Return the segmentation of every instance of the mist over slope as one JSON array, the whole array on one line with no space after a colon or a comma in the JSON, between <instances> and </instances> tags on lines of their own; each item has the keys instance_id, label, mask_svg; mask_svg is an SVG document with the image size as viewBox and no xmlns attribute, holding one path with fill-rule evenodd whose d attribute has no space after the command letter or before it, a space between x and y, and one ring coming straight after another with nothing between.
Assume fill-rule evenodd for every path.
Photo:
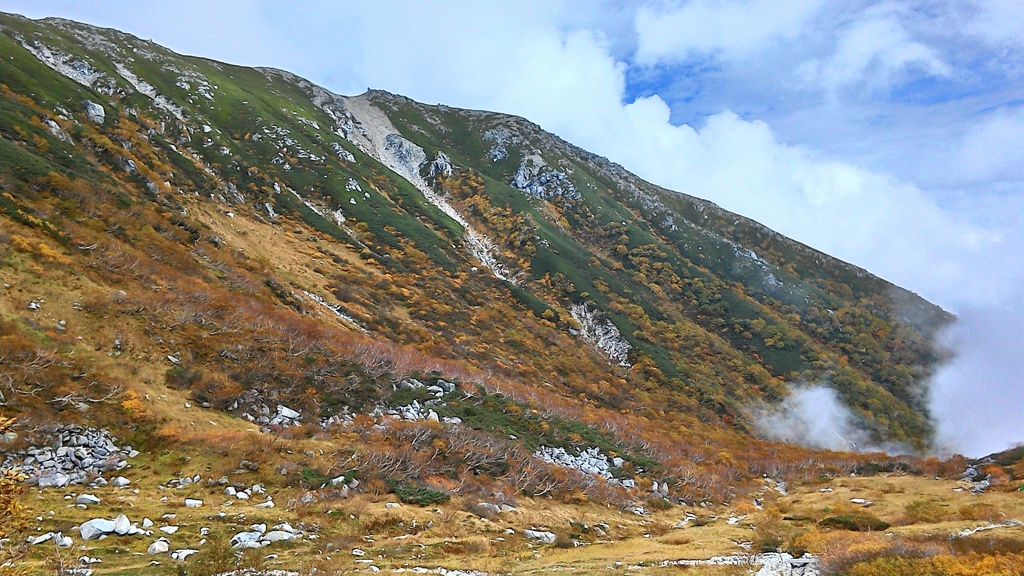
<instances>
[{"instance_id":1,"label":"mist over slope","mask_svg":"<svg viewBox=\"0 0 1024 576\"><path fill-rule=\"evenodd\" d=\"M341 415L428 401L398 386L410 377L461 381L469 397L430 405L435 418L457 418L478 432L518 438L526 455L551 444L577 451L597 444L626 455L638 470L662 465L666 476L679 475L680 462L699 462L726 449L743 459L763 453L756 418L766 406L781 403L798 383L821 382L863 423L866 439L926 450L933 438L924 386L943 355L934 338L951 317L916 295L705 201L660 188L515 116L426 105L381 90L346 98L284 71L238 67L178 54L128 35L61 20L34 21L4 15L0 41L5 58L0 117L0 199L4 229L4 332L17 337L21 351L77 351L76 359L43 382L18 371L22 393L42 384L44 392L9 394L8 409L32 418L56 417L54 399L82 393L73 375L93 364L130 363L153 383L182 389L209 407L252 417L272 403L298 407L308 425ZM131 389L135 379L109 368L92 396ZM488 399L486 418L471 399L476 384ZM508 462L487 468L489 474L508 474ZM574 430L579 421L600 437Z\"/></svg>"}]
</instances>

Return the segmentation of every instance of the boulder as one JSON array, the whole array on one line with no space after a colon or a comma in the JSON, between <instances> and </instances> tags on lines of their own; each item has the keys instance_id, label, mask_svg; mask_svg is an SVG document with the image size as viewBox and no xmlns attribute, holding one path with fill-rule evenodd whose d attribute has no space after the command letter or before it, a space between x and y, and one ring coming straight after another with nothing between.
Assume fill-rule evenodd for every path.
<instances>
[{"instance_id":1,"label":"boulder","mask_svg":"<svg viewBox=\"0 0 1024 576\"><path fill-rule=\"evenodd\" d=\"M98 124L102 124L105 119L105 111L103 106L90 100L84 101L86 117L91 121Z\"/></svg>"},{"instance_id":2,"label":"boulder","mask_svg":"<svg viewBox=\"0 0 1024 576\"><path fill-rule=\"evenodd\" d=\"M165 526L159 528L160 531L165 533L171 535L178 531L179 527L177 526Z\"/></svg>"},{"instance_id":3,"label":"boulder","mask_svg":"<svg viewBox=\"0 0 1024 576\"><path fill-rule=\"evenodd\" d=\"M198 499L193 499L187 498L183 501L186 508L199 508L203 506L203 501Z\"/></svg>"},{"instance_id":4,"label":"boulder","mask_svg":"<svg viewBox=\"0 0 1024 576\"><path fill-rule=\"evenodd\" d=\"M524 530L523 535L528 539L544 544L555 544L556 537L554 533L546 531Z\"/></svg>"},{"instance_id":5,"label":"boulder","mask_svg":"<svg viewBox=\"0 0 1024 576\"><path fill-rule=\"evenodd\" d=\"M96 518L83 523L79 528L81 535L84 540L93 540L110 533L114 532L115 521L106 519Z\"/></svg>"},{"instance_id":6,"label":"boulder","mask_svg":"<svg viewBox=\"0 0 1024 576\"><path fill-rule=\"evenodd\" d=\"M278 415L288 419L298 419L301 415L300 413L283 405L277 405L276 409Z\"/></svg>"},{"instance_id":7,"label":"boulder","mask_svg":"<svg viewBox=\"0 0 1024 576\"><path fill-rule=\"evenodd\" d=\"M76 499L76 504L87 505L97 505L101 503L101 500L97 497L91 494L80 494Z\"/></svg>"},{"instance_id":8,"label":"boulder","mask_svg":"<svg viewBox=\"0 0 1024 576\"><path fill-rule=\"evenodd\" d=\"M475 507L486 515L495 515L500 514L501 510L499 506L492 503L484 502L480 502L475 505Z\"/></svg>"},{"instance_id":9,"label":"boulder","mask_svg":"<svg viewBox=\"0 0 1024 576\"><path fill-rule=\"evenodd\" d=\"M260 540L266 542L271 543L290 540L298 537L293 533L281 530L273 530L263 535Z\"/></svg>"},{"instance_id":10,"label":"boulder","mask_svg":"<svg viewBox=\"0 0 1024 576\"><path fill-rule=\"evenodd\" d=\"M171 558L179 561L183 561L189 556L198 552L198 550L192 549L179 549L172 553L171 554Z\"/></svg>"},{"instance_id":11,"label":"boulder","mask_svg":"<svg viewBox=\"0 0 1024 576\"><path fill-rule=\"evenodd\" d=\"M132 527L130 521L126 515L122 514L115 518L113 530L116 534L121 535L126 535L130 532Z\"/></svg>"},{"instance_id":12,"label":"boulder","mask_svg":"<svg viewBox=\"0 0 1024 576\"><path fill-rule=\"evenodd\" d=\"M161 538L149 545L147 550L147 554L151 555L167 553L169 550L169 543L165 539Z\"/></svg>"},{"instance_id":13,"label":"boulder","mask_svg":"<svg viewBox=\"0 0 1024 576\"><path fill-rule=\"evenodd\" d=\"M234 535L230 541L233 548L238 548L245 547L245 544L250 543L258 543L263 533L258 531L245 531Z\"/></svg>"},{"instance_id":14,"label":"boulder","mask_svg":"<svg viewBox=\"0 0 1024 576\"><path fill-rule=\"evenodd\" d=\"M26 541L29 545L36 545L44 543L49 541L55 537L55 533L51 532L48 532L41 535L27 538Z\"/></svg>"},{"instance_id":15,"label":"boulder","mask_svg":"<svg viewBox=\"0 0 1024 576\"><path fill-rule=\"evenodd\" d=\"M117 476L111 483L111 485L116 488L122 488L126 487L130 484L130 480L122 476Z\"/></svg>"},{"instance_id":16,"label":"boulder","mask_svg":"<svg viewBox=\"0 0 1024 576\"><path fill-rule=\"evenodd\" d=\"M67 474L61 472L51 471L39 476L38 481L38 486L42 488L49 487L65 487L70 483L71 477Z\"/></svg>"}]
</instances>

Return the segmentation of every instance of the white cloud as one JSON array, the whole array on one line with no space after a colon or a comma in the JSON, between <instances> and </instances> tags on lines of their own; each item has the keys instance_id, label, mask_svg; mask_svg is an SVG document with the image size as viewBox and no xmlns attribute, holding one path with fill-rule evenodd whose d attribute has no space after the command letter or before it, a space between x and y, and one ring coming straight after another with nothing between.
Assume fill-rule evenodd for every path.
<instances>
[{"instance_id":1,"label":"white cloud","mask_svg":"<svg viewBox=\"0 0 1024 576\"><path fill-rule=\"evenodd\" d=\"M798 444L813 448L847 451L874 451L886 449L893 452L904 452L908 450L898 446L879 447L871 443L870 435L850 409L844 405L834 390L822 385L815 385L798 388L778 406L771 409L757 411L753 416L753 423L758 432L766 438Z\"/></svg>"},{"instance_id":2,"label":"white cloud","mask_svg":"<svg viewBox=\"0 0 1024 576\"><path fill-rule=\"evenodd\" d=\"M979 0L972 3L978 11L977 17L968 23L968 29L991 42L998 43L1016 43L1019 51L1021 42L1024 42L1024 4L1018 0Z\"/></svg>"},{"instance_id":3,"label":"white cloud","mask_svg":"<svg viewBox=\"0 0 1024 576\"><path fill-rule=\"evenodd\" d=\"M776 0L691 0L676 9L663 11L644 6L637 12L635 23L638 40L636 59L641 64L655 64L659 62L685 59L695 53L722 52L729 56L743 56L762 49L770 41L794 36L800 33L808 18L823 5L822 0L794 0L781 2Z\"/></svg>"},{"instance_id":4,"label":"white cloud","mask_svg":"<svg viewBox=\"0 0 1024 576\"><path fill-rule=\"evenodd\" d=\"M887 88L894 79L911 69L926 75L949 76L952 72L952 68L943 61L936 50L920 42L912 40L900 20L900 10L892 6L882 6L869 8L853 22L837 31L840 37L834 53L825 60L810 60L800 67L799 73L808 82L820 85L830 92L863 83L872 88Z\"/></svg>"},{"instance_id":5,"label":"white cloud","mask_svg":"<svg viewBox=\"0 0 1024 576\"><path fill-rule=\"evenodd\" d=\"M1016 109L1000 109L985 117L970 129L960 145L955 159L958 175L964 182L1014 182L1024 187L1024 106Z\"/></svg>"},{"instance_id":6,"label":"white cloud","mask_svg":"<svg viewBox=\"0 0 1024 576\"><path fill-rule=\"evenodd\" d=\"M939 373L931 387L931 412L939 425L937 444L940 451L962 453L978 457L1008 448L1024 440L1024 400L1020 386L1021 375L1024 371L1024 294L1018 291L1015 298L1005 300L997 306L963 308L959 322L946 334L946 343L960 352L956 362ZM1024 284L1024 275L1018 274L1017 281ZM992 358L1002 358L1001 362L994 362Z\"/></svg>"}]
</instances>

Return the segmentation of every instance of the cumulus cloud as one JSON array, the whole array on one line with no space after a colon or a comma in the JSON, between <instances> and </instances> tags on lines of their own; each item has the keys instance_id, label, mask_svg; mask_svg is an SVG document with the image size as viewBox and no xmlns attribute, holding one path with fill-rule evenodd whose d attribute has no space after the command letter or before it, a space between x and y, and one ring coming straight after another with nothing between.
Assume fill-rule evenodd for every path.
<instances>
[{"instance_id":1,"label":"cumulus cloud","mask_svg":"<svg viewBox=\"0 0 1024 576\"><path fill-rule=\"evenodd\" d=\"M1007 182L1024 183L1024 106L1016 108L1002 108L986 116L977 124L971 127L958 147L956 161L960 178L968 183L983 182Z\"/></svg>"},{"instance_id":2,"label":"cumulus cloud","mask_svg":"<svg viewBox=\"0 0 1024 576\"><path fill-rule=\"evenodd\" d=\"M794 36L800 33L809 17L822 6L823 0L795 0L781 3L774 0L693 0L668 10L642 6L634 19L638 41L636 60L642 64L655 64L659 62L685 59L697 52L717 52L729 57L741 57L764 49L765 43Z\"/></svg>"},{"instance_id":3,"label":"cumulus cloud","mask_svg":"<svg viewBox=\"0 0 1024 576\"><path fill-rule=\"evenodd\" d=\"M838 31L840 35L833 54L824 60L814 60L804 63L798 71L808 82L819 84L830 92L863 82L876 89L888 89L894 78L905 72L907 68L916 68L928 75L948 76L952 71L950 66L943 62L937 51L923 43L912 40L900 20L898 7L888 5L868 9L855 20Z\"/></svg>"}]
</instances>

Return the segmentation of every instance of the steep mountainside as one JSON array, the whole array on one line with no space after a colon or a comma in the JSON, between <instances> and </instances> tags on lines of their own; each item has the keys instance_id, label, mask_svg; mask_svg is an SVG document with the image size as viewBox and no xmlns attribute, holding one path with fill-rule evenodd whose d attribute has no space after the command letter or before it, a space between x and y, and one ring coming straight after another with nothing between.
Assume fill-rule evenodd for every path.
<instances>
[{"instance_id":1,"label":"steep mountainside","mask_svg":"<svg viewBox=\"0 0 1024 576\"><path fill-rule=\"evenodd\" d=\"M924 383L940 358L932 338L951 316L909 292L702 200L657 187L514 116L422 104L383 91L342 97L284 71L238 67L175 53L125 34L61 20L32 21L6 14L0 17L0 280L0 389L4 410L24 421L85 420L122 425L142 441L200 434L202 427L154 399L181 390L196 404L254 421L268 431L314 435L340 423L360 430L359 470L441 486L468 473L536 493L556 492L567 483L543 457L592 449L615 464L581 469L628 489L652 470L683 495L728 499L739 478L799 468L806 451L757 440L753 414L805 383L829 385L863 420L876 439L924 448L932 435L924 404ZM388 410L438 424L416 432L372 425ZM846 457L818 456L840 468Z\"/></svg>"}]
</instances>

